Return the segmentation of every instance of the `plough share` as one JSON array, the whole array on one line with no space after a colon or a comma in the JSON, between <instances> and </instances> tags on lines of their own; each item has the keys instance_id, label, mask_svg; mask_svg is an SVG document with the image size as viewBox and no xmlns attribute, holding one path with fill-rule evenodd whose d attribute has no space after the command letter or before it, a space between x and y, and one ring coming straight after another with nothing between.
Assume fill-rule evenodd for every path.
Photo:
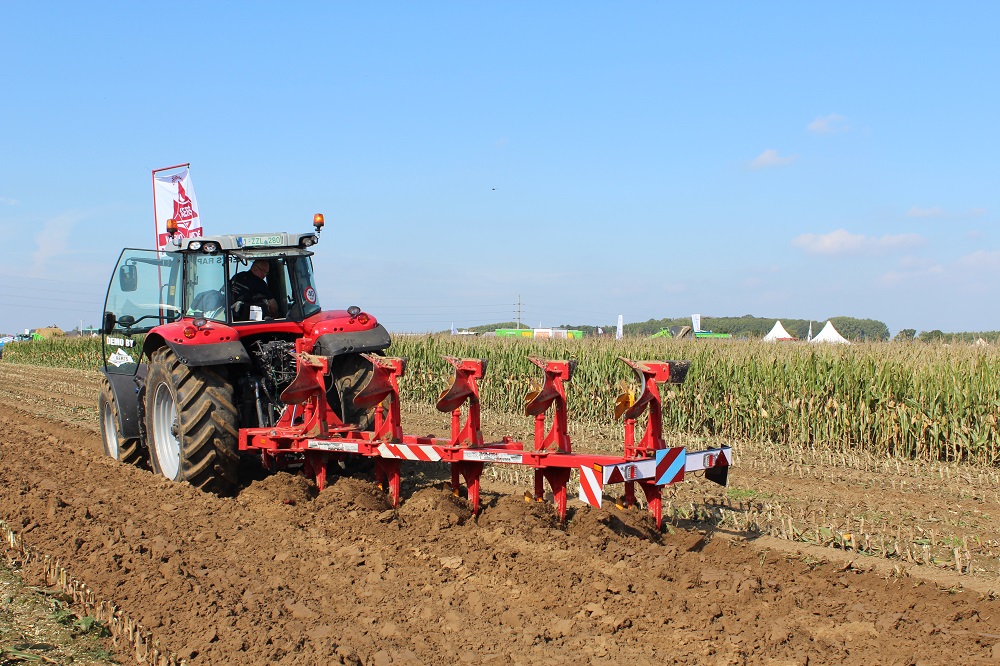
<instances>
[{"instance_id":1,"label":"plough share","mask_svg":"<svg viewBox=\"0 0 1000 666\"><path fill-rule=\"evenodd\" d=\"M534 469L534 488L525 498L542 502L547 481L560 519L565 520L567 509L567 488L573 468L580 471L580 499L591 506L602 506L604 485L624 483L624 505L636 505L635 485L642 489L647 505L659 528L662 521L661 488L684 479L685 474L702 470L707 479L726 486L731 455L729 446L690 453L683 447L668 447L663 437L661 383L683 383L690 363L683 361L636 361L620 358L633 369L642 390L637 397L628 389L616 399L615 416L624 419L624 454L620 456L574 453L568 430L565 385L572 377L577 361L529 359L545 373L542 385L526 394L524 414L535 418L534 440L531 446L506 436L500 442L483 442L478 381L485 376L487 360L444 357L455 369L455 379L437 400L437 410L452 414L450 438L406 435L402 429L398 380L405 373L406 359L364 354L375 368L370 383L354 397L355 407L376 410L372 431L345 424L327 405L325 376L329 373L328 358L311 354L306 339L296 341L297 376L279 397L286 407L274 427L240 429L239 450L259 453L265 468L286 468L294 461L303 460L306 475L314 478L320 490L327 484L328 465L351 455L374 459L377 482L388 491L394 507L400 504L400 461L442 462L451 464L451 489L458 495L463 480L474 511L478 513L481 476L485 463L526 466ZM647 412L646 427L637 440L636 423Z\"/></svg>"}]
</instances>

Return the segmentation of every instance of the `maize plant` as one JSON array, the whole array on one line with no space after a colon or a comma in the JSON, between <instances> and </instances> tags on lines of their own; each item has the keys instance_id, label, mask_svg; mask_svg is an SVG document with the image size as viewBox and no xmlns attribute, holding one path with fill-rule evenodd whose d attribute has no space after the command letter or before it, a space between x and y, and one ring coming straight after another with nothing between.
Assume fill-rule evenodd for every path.
<instances>
[{"instance_id":1,"label":"maize plant","mask_svg":"<svg viewBox=\"0 0 1000 666\"><path fill-rule=\"evenodd\" d=\"M488 358L487 374L480 387L484 408L513 415L523 413L523 398L538 378L538 369L527 360L529 356L551 359L577 359L578 365L568 389L569 410L575 419L611 426L615 399L633 380L632 372L617 357L692 361L685 384L663 386L663 425L678 433L842 453L862 452L880 457L930 461L960 461L990 465L1000 464L1000 353L989 346L888 343L855 344L849 347L716 340L624 339L543 340L524 338L470 338L462 335L396 336L388 354L410 359L400 387L404 399L431 404L449 383L455 370L441 356ZM100 338L66 339L7 343L2 361L93 370L101 365Z\"/></svg>"},{"instance_id":2,"label":"maize plant","mask_svg":"<svg viewBox=\"0 0 1000 666\"><path fill-rule=\"evenodd\" d=\"M1000 434L996 425L1000 411L1000 353L984 347L889 343L856 344L849 347L731 341L621 340L540 340L516 338L462 338L446 336L396 337L389 353L410 358L408 377L401 388L406 399L433 401L453 371L441 355L489 358L488 372L481 388L485 408L518 414L538 370L527 361L528 356L557 359L575 358L579 362L569 390L569 410L576 418L611 424L615 398L632 378L630 370L616 358L691 360L691 369L684 385L664 387L664 426L691 435L805 447L815 450L841 452L861 451L880 456L920 460L961 461L992 465L1000 463Z\"/></svg>"}]
</instances>

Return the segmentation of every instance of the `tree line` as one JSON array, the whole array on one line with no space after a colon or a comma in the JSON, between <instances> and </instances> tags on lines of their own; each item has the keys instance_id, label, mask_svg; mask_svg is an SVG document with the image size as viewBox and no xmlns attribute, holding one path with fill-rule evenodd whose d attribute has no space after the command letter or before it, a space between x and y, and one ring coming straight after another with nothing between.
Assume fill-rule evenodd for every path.
<instances>
[{"instance_id":1,"label":"tree line","mask_svg":"<svg viewBox=\"0 0 1000 666\"><path fill-rule=\"evenodd\" d=\"M701 330L728 334L737 339L761 339L772 329L776 319L759 317L748 314L740 317L717 317L701 316ZM835 316L828 318L840 334L851 341L885 341L890 339L889 327L881 320L857 318L845 316ZM913 328L900 330L892 339L901 342L975 343L979 338L991 344L1000 342L1000 331L947 333L937 330L919 332ZM632 337L647 337L675 326L691 326L690 316L673 318L651 319L644 322L629 323L623 324L623 334ZM807 339L811 324L813 337L818 334L828 320L806 320L791 318L779 318L783 326L790 335L803 340ZM616 323L600 326L589 324L562 324L560 328L580 330L588 337L601 334L614 335L616 328ZM517 323L512 321L471 327L467 330L481 334L503 328L517 328Z\"/></svg>"}]
</instances>

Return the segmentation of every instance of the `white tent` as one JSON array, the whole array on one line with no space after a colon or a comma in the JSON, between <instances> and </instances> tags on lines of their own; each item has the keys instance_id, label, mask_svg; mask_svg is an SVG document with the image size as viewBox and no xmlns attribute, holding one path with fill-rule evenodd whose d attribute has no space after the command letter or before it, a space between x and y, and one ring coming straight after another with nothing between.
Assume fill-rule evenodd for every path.
<instances>
[{"instance_id":1,"label":"white tent","mask_svg":"<svg viewBox=\"0 0 1000 666\"><path fill-rule=\"evenodd\" d=\"M797 339L787 333L779 319L774 325L769 333L763 337L763 341L788 341Z\"/></svg>"},{"instance_id":2,"label":"white tent","mask_svg":"<svg viewBox=\"0 0 1000 666\"><path fill-rule=\"evenodd\" d=\"M834 327L831 321L828 320L822 330L810 341L813 343L825 343L850 344L849 341L839 334Z\"/></svg>"}]
</instances>

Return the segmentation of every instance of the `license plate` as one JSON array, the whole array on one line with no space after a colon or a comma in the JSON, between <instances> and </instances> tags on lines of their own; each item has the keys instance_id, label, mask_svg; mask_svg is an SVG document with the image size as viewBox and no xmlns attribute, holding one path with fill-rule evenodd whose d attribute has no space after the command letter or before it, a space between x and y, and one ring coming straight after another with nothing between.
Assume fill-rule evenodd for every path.
<instances>
[{"instance_id":1,"label":"license plate","mask_svg":"<svg viewBox=\"0 0 1000 666\"><path fill-rule=\"evenodd\" d=\"M279 246L282 245L282 235L277 234L273 235L262 235L237 237L237 244L241 247Z\"/></svg>"}]
</instances>

